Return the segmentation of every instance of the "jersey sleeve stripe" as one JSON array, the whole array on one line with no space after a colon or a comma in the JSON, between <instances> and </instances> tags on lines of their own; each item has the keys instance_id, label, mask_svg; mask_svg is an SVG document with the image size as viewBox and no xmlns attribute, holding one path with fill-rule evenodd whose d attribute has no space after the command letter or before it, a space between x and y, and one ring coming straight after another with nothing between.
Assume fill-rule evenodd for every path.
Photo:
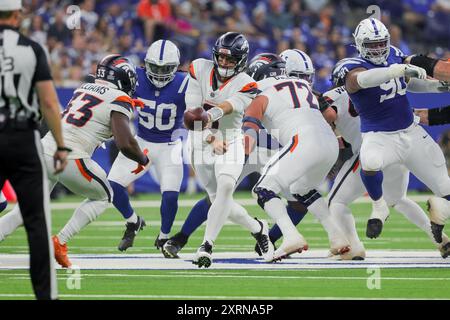
<instances>
[{"instance_id":1,"label":"jersey sleeve stripe","mask_svg":"<svg viewBox=\"0 0 450 320\"><path fill-rule=\"evenodd\" d=\"M288 150L292 153L295 150L298 145L298 134L296 134L293 139L293 144L292 142L290 149Z\"/></svg>"},{"instance_id":2,"label":"jersey sleeve stripe","mask_svg":"<svg viewBox=\"0 0 450 320\"><path fill-rule=\"evenodd\" d=\"M131 112L131 111L133 107L133 103L130 97L126 96L120 96L110 103L121 106L125 108L129 111Z\"/></svg>"},{"instance_id":3,"label":"jersey sleeve stripe","mask_svg":"<svg viewBox=\"0 0 450 320\"><path fill-rule=\"evenodd\" d=\"M242 87L242 88L239 92L247 93L248 92L253 93L257 93L258 89L258 86L256 82L251 82Z\"/></svg>"},{"instance_id":4,"label":"jersey sleeve stripe","mask_svg":"<svg viewBox=\"0 0 450 320\"><path fill-rule=\"evenodd\" d=\"M189 73L192 78L197 80L194 69L193 63L192 62L189 66Z\"/></svg>"},{"instance_id":5,"label":"jersey sleeve stripe","mask_svg":"<svg viewBox=\"0 0 450 320\"><path fill-rule=\"evenodd\" d=\"M189 78L190 77L186 76L185 77L182 82L178 91L178 93L184 93L185 90L187 86L186 86L188 82Z\"/></svg>"}]
</instances>

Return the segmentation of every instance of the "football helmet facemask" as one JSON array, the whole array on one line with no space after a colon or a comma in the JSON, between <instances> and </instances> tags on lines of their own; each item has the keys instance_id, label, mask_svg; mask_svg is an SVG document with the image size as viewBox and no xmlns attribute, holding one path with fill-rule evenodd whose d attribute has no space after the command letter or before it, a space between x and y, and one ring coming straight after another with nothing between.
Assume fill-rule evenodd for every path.
<instances>
[{"instance_id":1,"label":"football helmet facemask","mask_svg":"<svg viewBox=\"0 0 450 320\"><path fill-rule=\"evenodd\" d=\"M215 71L221 78L226 79L230 78L235 75L241 72L245 69L247 62L249 50L249 45L247 40L242 34L234 32L228 32L218 38L213 48L213 59ZM219 56L221 56L229 61L234 62L234 66L229 68L225 68L219 65Z\"/></svg>"},{"instance_id":2,"label":"football helmet facemask","mask_svg":"<svg viewBox=\"0 0 450 320\"><path fill-rule=\"evenodd\" d=\"M177 70L180 63L180 54L179 50L175 44L169 40L158 40L151 45L148 49L144 60L146 73L148 78L157 88L161 88L165 86L174 79Z\"/></svg>"}]
</instances>

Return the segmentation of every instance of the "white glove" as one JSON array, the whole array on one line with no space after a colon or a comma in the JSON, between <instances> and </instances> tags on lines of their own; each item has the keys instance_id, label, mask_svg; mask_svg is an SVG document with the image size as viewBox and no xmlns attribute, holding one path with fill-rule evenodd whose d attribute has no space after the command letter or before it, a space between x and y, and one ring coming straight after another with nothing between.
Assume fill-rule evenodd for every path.
<instances>
[{"instance_id":1,"label":"white glove","mask_svg":"<svg viewBox=\"0 0 450 320\"><path fill-rule=\"evenodd\" d=\"M409 64L405 64L404 75L405 77L422 79L422 80L427 78L427 74L425 70L425 69L422 68L414 65Z\"/></svg>"}]
</instances>

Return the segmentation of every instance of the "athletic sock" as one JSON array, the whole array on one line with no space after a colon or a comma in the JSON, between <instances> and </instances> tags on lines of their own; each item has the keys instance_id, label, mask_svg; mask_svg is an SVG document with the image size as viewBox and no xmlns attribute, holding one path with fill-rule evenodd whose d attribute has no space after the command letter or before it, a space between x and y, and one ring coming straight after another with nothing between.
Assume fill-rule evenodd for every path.
<instances>
[{"instance_id":1,"label":"athletic sock","mask_svg":"<svg viewBox=\"0 0 450 320\"><path fill-rule=\"evenodd\" d=\"M205 221L207 220L208 213L209 207L210 209L210 204L207 198L203 198L195 204L189 213L188 216L183 224L181 231L184 235L189 236Z\"/></svg>"},{"instance_id":2,"label":"athletic sock","mask_svg":"<svg viewBox=\"0 0 450 320\"><path fill-rule=\"evenodd\" d=\"M244 228L248 230L252 233L256 233L260 232L261 228L261 226L259 222L255 219L250 216L245 208L235 202L234 201L230 212L229 219L233 222L244 227Z\"/></svg>"},{"instance_id":3,"label":"athletic sock","mask_svg":"<svg viewBox=\"0 0 450 320\"><path fill-rule=\"evenodd\" d=\"M129 223L133 223L134 224L138 222L138 217L134 211L131 216L125 220Z\"/></svg>"},{"instance_id":4,"label":"athletic sock","mask_svg":"<svg viewBox=\"0 0 450 320\"><path fill-rule=\"evenodd\" d=\"M173 191L166 191L162 193L162 198L160 211L161 217L161 232L166 233L164 234L169 234L172 226L175 219L178 208L178 198L179 192Z\"/></svg>"},{"instance_id":5,"label":"athletic sock","mask_svg":"<svg viewBox=\"0 0 450 320\"><path fill-rule=\"evenodd\" d=\"M360 174L361 178L366 189L368 193L372 200L377 200L381 198L382 196L382 187L383 175L382 171L377 171L375 175L368 175L363 172L361 169Z\"/></svg>"},{"instance_id":6,"label":"athletic sock","mask_svg":"<svg viewBox=\"0 0 450 320\"><path fill-rule=\"evenodd\" d=\"M134 214L134 210L131 206L127 189L123 186L113 181L109 181L114 193L113 198L113 204L126 220L127 219L129 218Z\"/></svg>"},{"instance_id":7,"label":"athletic sock","mask_svg":"<svg viewBox=\"0 0 450 320\"><path fill-rule=\"evenodd\" d=\"M295 226L299 224L304 217L306 215L307 211L299 211L295 209L289 204L286 207L287 212L292 222ZM270 230L269 232L269 236L270 240L274 243L275 242L282 237L282 234L280 229L276 223Z\"/></svg>"}]
</instances>

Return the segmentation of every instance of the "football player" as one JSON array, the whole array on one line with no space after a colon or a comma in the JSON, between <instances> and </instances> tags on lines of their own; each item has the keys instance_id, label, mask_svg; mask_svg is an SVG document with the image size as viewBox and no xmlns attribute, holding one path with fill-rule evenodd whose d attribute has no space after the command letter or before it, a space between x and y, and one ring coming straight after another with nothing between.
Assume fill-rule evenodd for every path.
<instances>
[{"instance_id":1,"label":"football player","mask_svg":"<svg viewBox=\"0 0 450 320\"><path fill-rule=\"evenodd\" d=\"M129 121L132 115L134 106L142 106L142 103L131 98L135 91L137 79L135 67L128 59L116 54L105 56L98 64L94 83L85 83L75 90L72 98L63 114L62 123L66 146L72 150L68 157L68 163L65 171L57 175L53 175L53 156L56 145L52 135L48 134L42 139L49 180L50 192L58 181L76 194L87 198L75 211L72 217L59 233L53 237L56 261L63 267L70 267L71 263L67 255L67 242L83 228L98 217L107 207L111 201L113 193L105 172L91 157L96 148L113 136L116 144L120 151L135 163L134 171L143 171L149 163L149 159L142 151L131 133ZM18 206L0 219L0 241L10 234L22 224L20 210Z\"/></svg>"},{"instance_id":2,"label":"football player","mask_svg":"<svg viewBox=\"0 0 450 320\"><path fill-rule=\"evenodd\" d=\"M273 247L268 238L268 222L251 218L243 207L234 202L232 197L236 183L242 171L245 158L241 123L244 110L259 91L256 82L244 72L247 61L249 49L248 41L241 33L229 32L218 38L213 48L213 60L197 59L192 62L189 68L189 79L188 88L185 96L187 109L202 107L207 111L209 120L208 128L202 131L190 131L191 147L191 162L197 176L207 192L211 205L208 211L208 215L203 243L197 251L194 261L199 267L209 267L212 262L212 250L214 242L228 217L233 221L247 228L259 242L263 252L271 254Z\"/></svg>"},{"instance_id":3,"label":"football player","mask_svg":"<svg viewBox=\"0 0 450 320\"><path fill-rule=\"evenodd\" d=\"M186 244L191 234L206 220L210 204L209 199L205 198L196 204L189 214L186 220L183 224L181 231L170 238L163 248L165 254L178 259L178 253ZM261 90L260 81L266 78L284 74L285 62L278 55L270 53L261 53L254 57L249 63L246 71L258 84L259 89ZM240 177L236 185L237 186L245 177L254 172L260 172L272 154L280 147L278 142L270 138L263 131L258 140L258 145L245 163ZM303 218L307 211L296 199L289 201L286 209L294 224L298 224ZM269 237L273 244L277 239L281 237L281 232L277 226L270 228ZM260 255L262 255L258 242L255 247L255 251ZM255 161L252 160L255 156Z\"/></svg>"},{"instance_id":4,"label":"football player","mask_svg":"<svg viewBox=\"0 0 450 320\"><path fill-rule=\"evenodd\" d=\"M371 217L368 222L368 232L376 236L381 232L382 225L390 213L382 192L383 171L392 164L402 164L430 188L436 196L429 200L431 207L448 207L450 198L450 181L442 151L433 139L420 127L406 96L406 90L417 92L442 92L446 84L436 80L428 80L426 71L422 68L405 63L406 56L398 49L390 45L390 35L383 23L376 19L370 18L361 21L353 34L360 57L343 59L340 63L337 72L345 78L345 87L360 117L363 142L360 150L361 174L362 180L371 198L374 202Z\"/></svg>"},{"instance_id":5,"label":"football player","mask_svg":"<svg viewBox=\"0 0 450 320\"><path fill-rule=\"evenodd\" d=\"M146 105L138 111L139 119L136 139L141 149L149 151L147 155L155 169L156 175L159 182L162 196L160 211L161 217L161 225L160 232L154 243L157 249L161 249L167 240L178 209L178 197L183 176L182 147L180 127L182 127L183 114L185 110L185 95L188 79L187 73L177 71L180 61L180 52L176 45L168 40L158 40L148 48L145 59L145 66L137 69L138 83L135 96ZM131 206L127 190L127 186L147 172L149 167L139 172L133 171L135 163L120 152L111 168L108 178L114 191L113 203L127 221L126 229L118 248L121 252L132 246L135 236L145 225L144 220L136 214Z\"/></svg>"},{"instance_id":6,"label":"football player","mask_svg":"<svg viewBox=\"0 0 450 320\"><path fill-rule=\"evenodd\" d=\"M363 244L359 239L355 227L355 222L348 205L366 192L360 174L359 150L363 139L360 132L360 121L359 116L344 86L344 78L337 72L340 68L339 63L333 70L331 79L335 87L322 95L330 105L324 113L327 120L335 125L336 129L351 146L353 156L345 162L337 175L332 188L328 196L329 209L336 221L344 231L351 244L351 251L340 258L347 259L361 259L365 257L365 252ZM413 201L407 197L407 189L409 178L409 171L402 165L395 164L386 168L383 183L384 196L388 205L394 208L424 231L434 241L430 228L430 221L423 210ZM448 237L445 242L437 244L443 257L449 254L444 248L448 241ZM372 238L378 236L371 233L372 229L368 229L367 237Z\"/></svg>"},{"instance_id":7,"label":"football player","mask_svg":"<svg viewBox=\"0 0 450 320\"><path fill-rule=\"evenodd\" d=\"M270 132L278 129L280 144L285 146L268 161L260 178L253 189L258 198L258 203L276 222L283 234L283 242L273 255L273 260L281 259L292 253L304 250L308 247L306 241L293 225L279 196L282 191L288 189L290 194L312 212L324 227L328 234L331 250L335 254L342 254L350 250L348 242L340 228L333 222L325 201L315 189L325 178L336 161L338 154L338 145L336 137L330 127L321 115L318 102L311 88L312 73L306 74L302 72L305 64L312 64L310 59L305 53L298 50L287 50L281 54L286 62L286 73L288 77L278 77L264 79L271 85L255 98L245 112L243 128L247 134L265 128ZM251 135L246 135L246 153L251 151L255 143Z\"/></svg>"}]
</instances>

